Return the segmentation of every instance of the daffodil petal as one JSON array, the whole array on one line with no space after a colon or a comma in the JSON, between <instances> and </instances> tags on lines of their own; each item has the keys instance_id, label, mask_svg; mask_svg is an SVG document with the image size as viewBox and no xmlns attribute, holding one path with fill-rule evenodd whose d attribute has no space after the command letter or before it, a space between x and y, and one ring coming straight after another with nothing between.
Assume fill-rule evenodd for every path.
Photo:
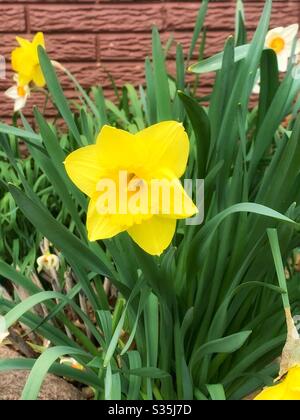
<instances>
[{"instance_id":1,"label":"daffodil petal","mask_svg":"<svg viewBox=\"0 0 300 420\"><path fill-rule=\"evenodd\" d=\"M11 61L12 67L14 71L19 72L19 68L21 60L22 50L21 48L16 48L12 51L11 56Z\"/></svg>"},{"instance_id":2,"label":"daffodil petal","mask_svg":"<svg viewBox=\"0 0 300 420\"><path fill-rule=\"evenodd\" d=\"M17 112L24 108L26 105L27 98L26 96L24 97L18 97L15 101L14 108L14 112Z\"/></svg>"},{"instance_id":3,"label":"daffodil petal","mask_svg":"<svg viewBox=\"0 0 300 420\"><path fill-rule=\"evenodd\" d=\"M99 156L99 148L95 145L91 145L79 149L75 151L68 155L64 163L68 175L76 186L87 195L91 198L96 191L96 188L99 181L103 175L103 170L100 165Z\"/></svg>"},{"instance_id":4,"label":"daffodil petal","mask_svg":"<svg viewBox=\"0 0 300 420\"><path fill-rule=\"evenodd\" d=\"M169 217L179 219L183 219L191 217L198 213L198 209L184 189L182 185L178 179L172 179L171 198L171 203Z\"/></svg>"},{"instance_id":5,"label":"daffodil petal","mask_svg":"<svg viewBox=\"0 0 300 420\"><path fill-rule=\"evenodd\" d=\"M33 79L33 81L36 85L36 86L40 87L44 87L46 83L45 80L45 79L40 66L39 65L35 67L32 75Z\"/></svg>"},{"instance_id":6,"label":"daffodil petal","mask_svg":"<svg viewBox=\"0 0 300 420\"><path fill-rule=\"evenodd\" d=\"M278 68L280 72L286 72L288 67L289 60L291 53L291 49L288 49L277 55L278 64Z\"/></svg>"},{"instance_id":7,"label":"daffodil petal","mask_svg":"<svg viewBox=\"0 0 300 420\"><path fill-rule=\"evenodd\" d=\"M294 393L297 393L298 397L299 400L300 398L300 367L298 366L294 367L289 370L287 378L288 384L289 389Z\"/></svg>"},{"instance_id":8,"label":"daffodil petal","mask_svg":"<svg viewBox=\"0 0 300 420\"><path fill-rule=\"evenodd\" d=\"M252 93L256 95L259 95L260 93L260 81L256 83L253 88Z\"/></svg>"},{"instance_id":9,"label":"daffodil petal","mask_svg":"<svg viewBox=\"0 0 300 420\"><path fill-rule=\"evenodd\" d=\"M288 43L292 44L294 40L298 33L299 29L299 25L297 24L293 24L283 28L283 29L281 33L283 38L285 39L286 43Z\"/></svg>"},{"instance_id":10,"label":"daffodil petal","mask_svg":"<svg viewBox=\"0 0 300 420\"><path fill-rule=\"evenodd\" d=\"M112 167L121 170L137 169L143 167L143 162L145 158L145 150L141 141L135 136L123 130L106 125L102 129L97 139L97 147L98 145L101 161L101 165L104 167Z\"/></svg>"},{"instance_id":11,"label":"daffodil petal","mask_svg":"<svg viewBox=\"0 0 300 420\"><path fill-rule=\"evenodd\" d=\"M259 394L255 397L255 400L283 400L284 394L285 386L283 383L279 383L281 384L276 385L266 388Z\"/></svg>"},{"instance_id":12,"label":"daffodil petal","mask_svg":"<svg viewBox=\"0 0 300 420\"><path fill-rule=\"evenodd\" d=\"M128 233L131 237L143 250L152 255L160 255L170 244L175 233L176 225L176 220L163 218L159 216L153 216L151 219L144 221L140 224L136 224L128 229Z\"/></svg>"},{"instance_id":13,"label":"daffodil petal","mask_svg":"<svg viewBox=\"0 0 300 420\"><path fill-rule=\"evenodd\" d=\"M11 87L5 91L4 95L11 99L15 100L19 98L18 92L17 90L17 86L13 86Z\"/></svg>"},{"instance_id":14,"label":"daffodil petal","mask_svg":"<svg viewBox=\"0 0 300 420\"><path fill-rule=\"evenodd\" d=\"M148 165L159 173L162 168L175 174L179 179L185 171L189 154L189 139L182 124L175 121L166 121L154 125L143 130L136 134L135 136L141 139L146 143L148 150Z\"/></svg>"},{"instance_id":15,"label":"daffodil petal","mask_svg":"<svg viewBox=\"0 0 300 420\"><path fill-rule=\"evenodd\" d=\"M19 74L19 81L20 85L21 83L20 77L26 78L26 80L25 84L27 84L31 81L31 77L34 67L37 63L31 58L31 53L21 48L16 48L16 49L12 51L11 60L12 58L12 66L13 70Z\"/></svg>"},{"instance_id":16,"label":"daffodil petal","mask_svg":"<svg viewBox=\"0 0 300 420\"><path fill-rule=\"evenodd\" d=\"M16 39L20 46L20 47L24 48L29 47L31 46L31 42L28 40L24 38L17 36Z\"/></svg>"},{"instance_id":17,"label":"daffodil petal","mask_svg":"<svg viewBox=\"0 0 300 420\"><path fill-rule=\"evenodd\" d=\"M177 178L170 179L164 178L166 179L156 180L151 186L151 210L152 214L158 214L164 217L179 219L182 219L190 217L198 213L198 209L184 189L181 183Z\"/></svg>"},{"instance_id":18,"label":"daffodil petal","mask_svg":"<svg viewBox=\"0 0 300 420\"><path fill-rule=\"evenodd\" d=\"M300 52L300 40L299 38L296 44L295 54L298 55Z\"/></svg>"},{"instance_id":19,"label":"daffodil petal","mask_svg":"<svg viewBox=\"0 0 300 420\"><path fill-rule=\"evenodd\" d=\"M23 74L19 74L19 86L22 86L23 87L28 85L31 81L31 76L28 76Z\"/></svg>"},{"instance_id":20,"label":"daffodil petal","mask_svg":"<svg viewBox=\"0 0 300 420\"><path fill-rule=\"evenodd\" d=\"M271 29L268 33L266 39L274 37L274 35L281 35L284 29L284 27L278 27Z\"/></svg>"},{"instance_id":21,"label":"daffodil petal","mask_svg":"<svg viewBox=\"0 0 300 420\"><path fill-rule=\"evenodd\" d=\"M42 32L38 32L34 37L33 41L32 42L33 45L36 49L39 46L41 46L45 48L45 44L44 35Z\"/></svg>"},{"instance_id":22,"label":"daffodil petal","mask_svg":"<svg viewBox=\"0 0 300 420\"><path fill-rule=\"evenodd\" d=\"M278 384L271 387L265 388L254 400L300 400L300 366L295 366L289 370L285 378Z\"/></svg>"},{"instance_id":23,"label":"daffodil petal","mask_svg":"<svg viewBox=\"0 0 300 420\"><path fill-rule=\"evenodd\" d=\"M87 214L87 223L88 237L90 241L94 241L98 240L111 238L121 232L125 231L127 228L117 223L118 218L113 215L101 215L97 210L97 200L93 198L90 201Z\"/></svg>"}]
</instances>

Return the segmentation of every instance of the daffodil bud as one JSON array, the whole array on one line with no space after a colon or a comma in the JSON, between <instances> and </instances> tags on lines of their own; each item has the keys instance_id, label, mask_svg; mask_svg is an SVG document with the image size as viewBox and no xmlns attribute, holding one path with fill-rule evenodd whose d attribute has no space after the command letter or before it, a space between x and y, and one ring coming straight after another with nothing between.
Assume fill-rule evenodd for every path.
<instances>
[{"instance_id":1,"label":"daffodil bud","mask_svg":"<svg viewBox=\"0 0 300 420\"><path fill-rule=\"evenodd\" d=\"M74 369L81 370L81 371L84 370L84 367L80 364L73 358L64 357L60 359L60 364L64 364Z\"/></svg>"},{"instance_id":2,"label":"daffodil bud","mask_svg":"<svg viewBox=\"0 0 300 420\"><path fill-rule=\"evenodd\" d=\"M53 67L63 72L65 72L65 70L66 70L64 66L57 61L53 60L51 60L51 65L52 63Z\"/></svg>"}]
</instances>

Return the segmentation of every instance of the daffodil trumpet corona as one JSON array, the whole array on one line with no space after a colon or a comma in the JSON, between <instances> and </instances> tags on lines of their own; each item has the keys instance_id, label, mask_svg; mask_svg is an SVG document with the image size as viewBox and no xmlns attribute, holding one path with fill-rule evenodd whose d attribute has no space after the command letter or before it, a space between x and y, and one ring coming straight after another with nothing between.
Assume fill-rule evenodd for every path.
<instances>
[{"instance_id":1,"label":"daffodil trumpet corona","mask_svg":"<svg viewBox=\"0 0 300 420\"><path fill-rule=\"evenodd\" d=\"M189 154L189 140L182 124L174 121L165 121L152 126L134 134L109 126L104 126L99 134L95 144L81 148L68 155L65 161L65 168L69 176L76 186L90 198L87 215L87 228L89 241L93 241L110 238L122 232L127 231L131 238L143 249L148 253L154 255L160 255L170 244L175 232L177 219L184 219L195 215L198 211L192 200L185 191L179 180L185 172Z\"/></svg>"},{"instance_id":2,"label":"daffodil trumpet corona","mask_svg":"<svg viewBox=\"0 0 300 420\"><path fill-rule=\"evenodd\" d=\"M19 80L18 74L14 74L14 79L15 85L6 90L5 94L6 96L14 101L14 112L15 112L19 111L25 107L27 101L30 96L30 87L27 85L20 85Z\"/></svg>"}]
</instances>

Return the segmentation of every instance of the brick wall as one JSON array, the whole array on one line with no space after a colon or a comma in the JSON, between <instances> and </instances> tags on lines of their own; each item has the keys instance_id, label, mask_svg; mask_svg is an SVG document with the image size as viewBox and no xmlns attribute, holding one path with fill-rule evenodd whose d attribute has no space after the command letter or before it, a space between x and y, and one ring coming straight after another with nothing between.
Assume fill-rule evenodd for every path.
<instances>
[{"instance_id":1,"label":"brick wall","mask_svg":"<svg viewBox=\"0 0 300 420\"><path fill-rule=\"evenodd\" d=\"M165 41L173 33L175 39L183 44L184 48L188 48L200 0L171 1L163 0L146 1L106 0L43 0L0 0L0 54L9 59L11 50L16 46L15 38L16 34L31 37L36 31L43 31L46 36L47 50L52 58L67 64L68 68L73 72L84 87L101 83L109 96L112 92L108 71L115 79L118 86L126 82L137 84L144 79L143 61L146 55L150 53L151 26L157 25ZM210 2L206 26L208 30L206 55L211 55L221 49L227 36L233 32L235 0L224 0ZM298 22L300 17L300 0L274 1L272 20L272 27ZM246 5L247 25L250 31L254 30L258 21L264 1L247 0ZM7 79L0 81L0 118L6 119L11 115L12 103L3 97L3 92L11 83L12 73L8 64ZM61 79L67 96L71 98L77 97L68 80L62 75ZM44 98L38 94L32 98L25 112L30 116L32 103L42 104ZM203 78L203 91L207 90L211 82L209 78ZM170 54L170 69L174 68L174 47ZM48 108L47 114L52 116L54 111Z\"/></svg>"}]
</instances>

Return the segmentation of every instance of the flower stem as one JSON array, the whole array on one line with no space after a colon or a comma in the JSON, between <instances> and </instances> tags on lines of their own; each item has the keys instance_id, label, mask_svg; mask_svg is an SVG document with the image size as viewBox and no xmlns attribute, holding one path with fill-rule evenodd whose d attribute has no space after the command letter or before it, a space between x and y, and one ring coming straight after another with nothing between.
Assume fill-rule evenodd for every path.
<instances>
[{"instance_id":1,"label":"flower stem","mask_svg":"<svg viewBox=\"0 0 300 420\"><path fill-rule=\"evenodd\" d=\"M290 308L290 304L289 299L287 285L286 281L284 268L281 255L277 231L276 229L268 229L267 231L270 244L275 265L279 284L280 288L284 291L282 294L283 305L285 309Z\"/></svg>"}]
</instances>

